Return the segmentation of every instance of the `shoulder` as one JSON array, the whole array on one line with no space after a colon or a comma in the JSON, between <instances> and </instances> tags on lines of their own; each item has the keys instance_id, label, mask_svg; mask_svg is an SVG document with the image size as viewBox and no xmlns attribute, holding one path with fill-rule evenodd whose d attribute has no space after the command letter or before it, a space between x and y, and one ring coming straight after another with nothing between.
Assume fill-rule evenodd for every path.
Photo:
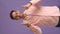
<instances>
[{"instance_id":1,"label":"shoulder","mask_svg":"<svg viewBox=\"0 0 60 34\"><path fill-rule=\"evenodd\" d=\"M48 9L53 10L51 9L56 10L54 9L58 10L60 9L56 6L40 6L44 9Z\"/></svg>"},{"instance_id":2,"label":"shoulder","mask_svg":"<svg viewBox=\"0 0 60 34\"><path fill-rule=\"evenodd\" d=\"M51 16L59 16L59 8L57 6L41 6L43 13L51 15ZM52 15L51 15L52 14Z\"/></svg>"},{"instance_id":3,"label":"shoulder","mask_svg":"<svg viewBox=\"0 0 60 34\"><path fill-rule=\"evenodd\" d=\"M50 11L55 11L53 12L58 11L59 13L59 8L56 6L41 6L43 10Z\"/></svg>"}]
</instances>

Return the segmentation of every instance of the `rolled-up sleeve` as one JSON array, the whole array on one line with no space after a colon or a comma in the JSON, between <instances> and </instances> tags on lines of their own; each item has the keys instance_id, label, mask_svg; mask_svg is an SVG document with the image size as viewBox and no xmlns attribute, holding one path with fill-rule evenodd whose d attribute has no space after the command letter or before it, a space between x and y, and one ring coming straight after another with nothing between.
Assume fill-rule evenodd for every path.
<instances>
[{"instance_id":1,"label":"rolled-up sleeve","mask_svg":"<svg viewBox=\"0 0 60 34\"><path fill-rule=\"evenodd\" d=\"M34 6L34 4L38 4L41 0L32 0L30 1Z\"/></svg>"},{"instance_id":2,"label":"rolled-up sleeve","mask_svg":"<svg viewBox=\"0 0 60 34\"><path fill-rule=\"evenodd\" d=\"M40 28L37 26L32 25L28 28L35 34L42 34L41 28Z\"/></svg>"}]
</instances>

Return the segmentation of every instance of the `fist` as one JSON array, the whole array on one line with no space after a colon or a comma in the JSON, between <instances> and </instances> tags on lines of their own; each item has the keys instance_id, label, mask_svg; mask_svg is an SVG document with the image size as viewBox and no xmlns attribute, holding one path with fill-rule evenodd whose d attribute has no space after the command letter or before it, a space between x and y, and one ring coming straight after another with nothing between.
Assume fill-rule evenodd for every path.
<instances>
[{"instance_id":1,"label":"fist","mask_svg":"<svg viewBox=\"0 0 60 34\"><path fill-rule=\"evenodd\" d=\"M28 28L31 24L27 22L29 21L24 20L23 23L24 26L25 24Z\"/></svg>"}]
</instances>

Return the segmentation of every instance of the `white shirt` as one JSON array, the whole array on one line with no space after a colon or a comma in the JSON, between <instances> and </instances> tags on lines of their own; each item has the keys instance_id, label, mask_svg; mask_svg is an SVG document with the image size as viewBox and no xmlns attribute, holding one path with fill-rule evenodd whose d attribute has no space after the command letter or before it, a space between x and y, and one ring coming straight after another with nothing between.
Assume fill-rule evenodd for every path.
<instances>
[{"instance_id":1,"label":"white shirt","mask_svg":"<svg viewBox=\"0 0 60 34\"><path fill-rule=\"evenodd\" d=\"M42 32L41 28L40 28L37 26L35 26L31 24L32 25L28 28L35 34L42 34Z\"/></svg>"},{"instance_id":2,"label":"white shirt","mask_svg":"<svg viewBox=\"0 0 60 34\"><path fill-rule=\"evenodd\" d=\"M32 5L38 4L38 3L42 1L40 0L31 0L30 3L31 1Z\"/></svg>"},{"instance_id":3,"label":"white shirt","mask_svg":"<svg viewBox=\"0 0 60 34\"><path fill-rule=\"evenodd\" d=\"M25 15L26 14L29 15L25 17L26 20L30 23L35 25L39 25L42 26L40 25L45 26L56 26L58 24L59 16L60 16L59 9L55 6L43 6L39 7L42 9L39 10L35 8L37 7L31 6L29 9L24 11ZM40 16L31 16L33 15L38 15ZM28 14L33 14L31 15Z\"/></svg>"}]
</instances>

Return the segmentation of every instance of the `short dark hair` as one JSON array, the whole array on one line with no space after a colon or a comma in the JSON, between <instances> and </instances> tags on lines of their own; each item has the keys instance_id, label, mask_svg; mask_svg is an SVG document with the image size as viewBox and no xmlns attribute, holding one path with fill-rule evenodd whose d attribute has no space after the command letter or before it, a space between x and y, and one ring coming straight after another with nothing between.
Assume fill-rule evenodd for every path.
<instances>
[{"instance_id":1,"label":"short dark hair","mask_svg":"<svg viewBox=\"0 0 60 34\"><path fill-rule=\"evenodd\" d=\"M12 16L13 11L14 13L15 11L16 10L12 10L10 13L10 18L14 20L16 19Z\"/></svg>"}]
</instances>

